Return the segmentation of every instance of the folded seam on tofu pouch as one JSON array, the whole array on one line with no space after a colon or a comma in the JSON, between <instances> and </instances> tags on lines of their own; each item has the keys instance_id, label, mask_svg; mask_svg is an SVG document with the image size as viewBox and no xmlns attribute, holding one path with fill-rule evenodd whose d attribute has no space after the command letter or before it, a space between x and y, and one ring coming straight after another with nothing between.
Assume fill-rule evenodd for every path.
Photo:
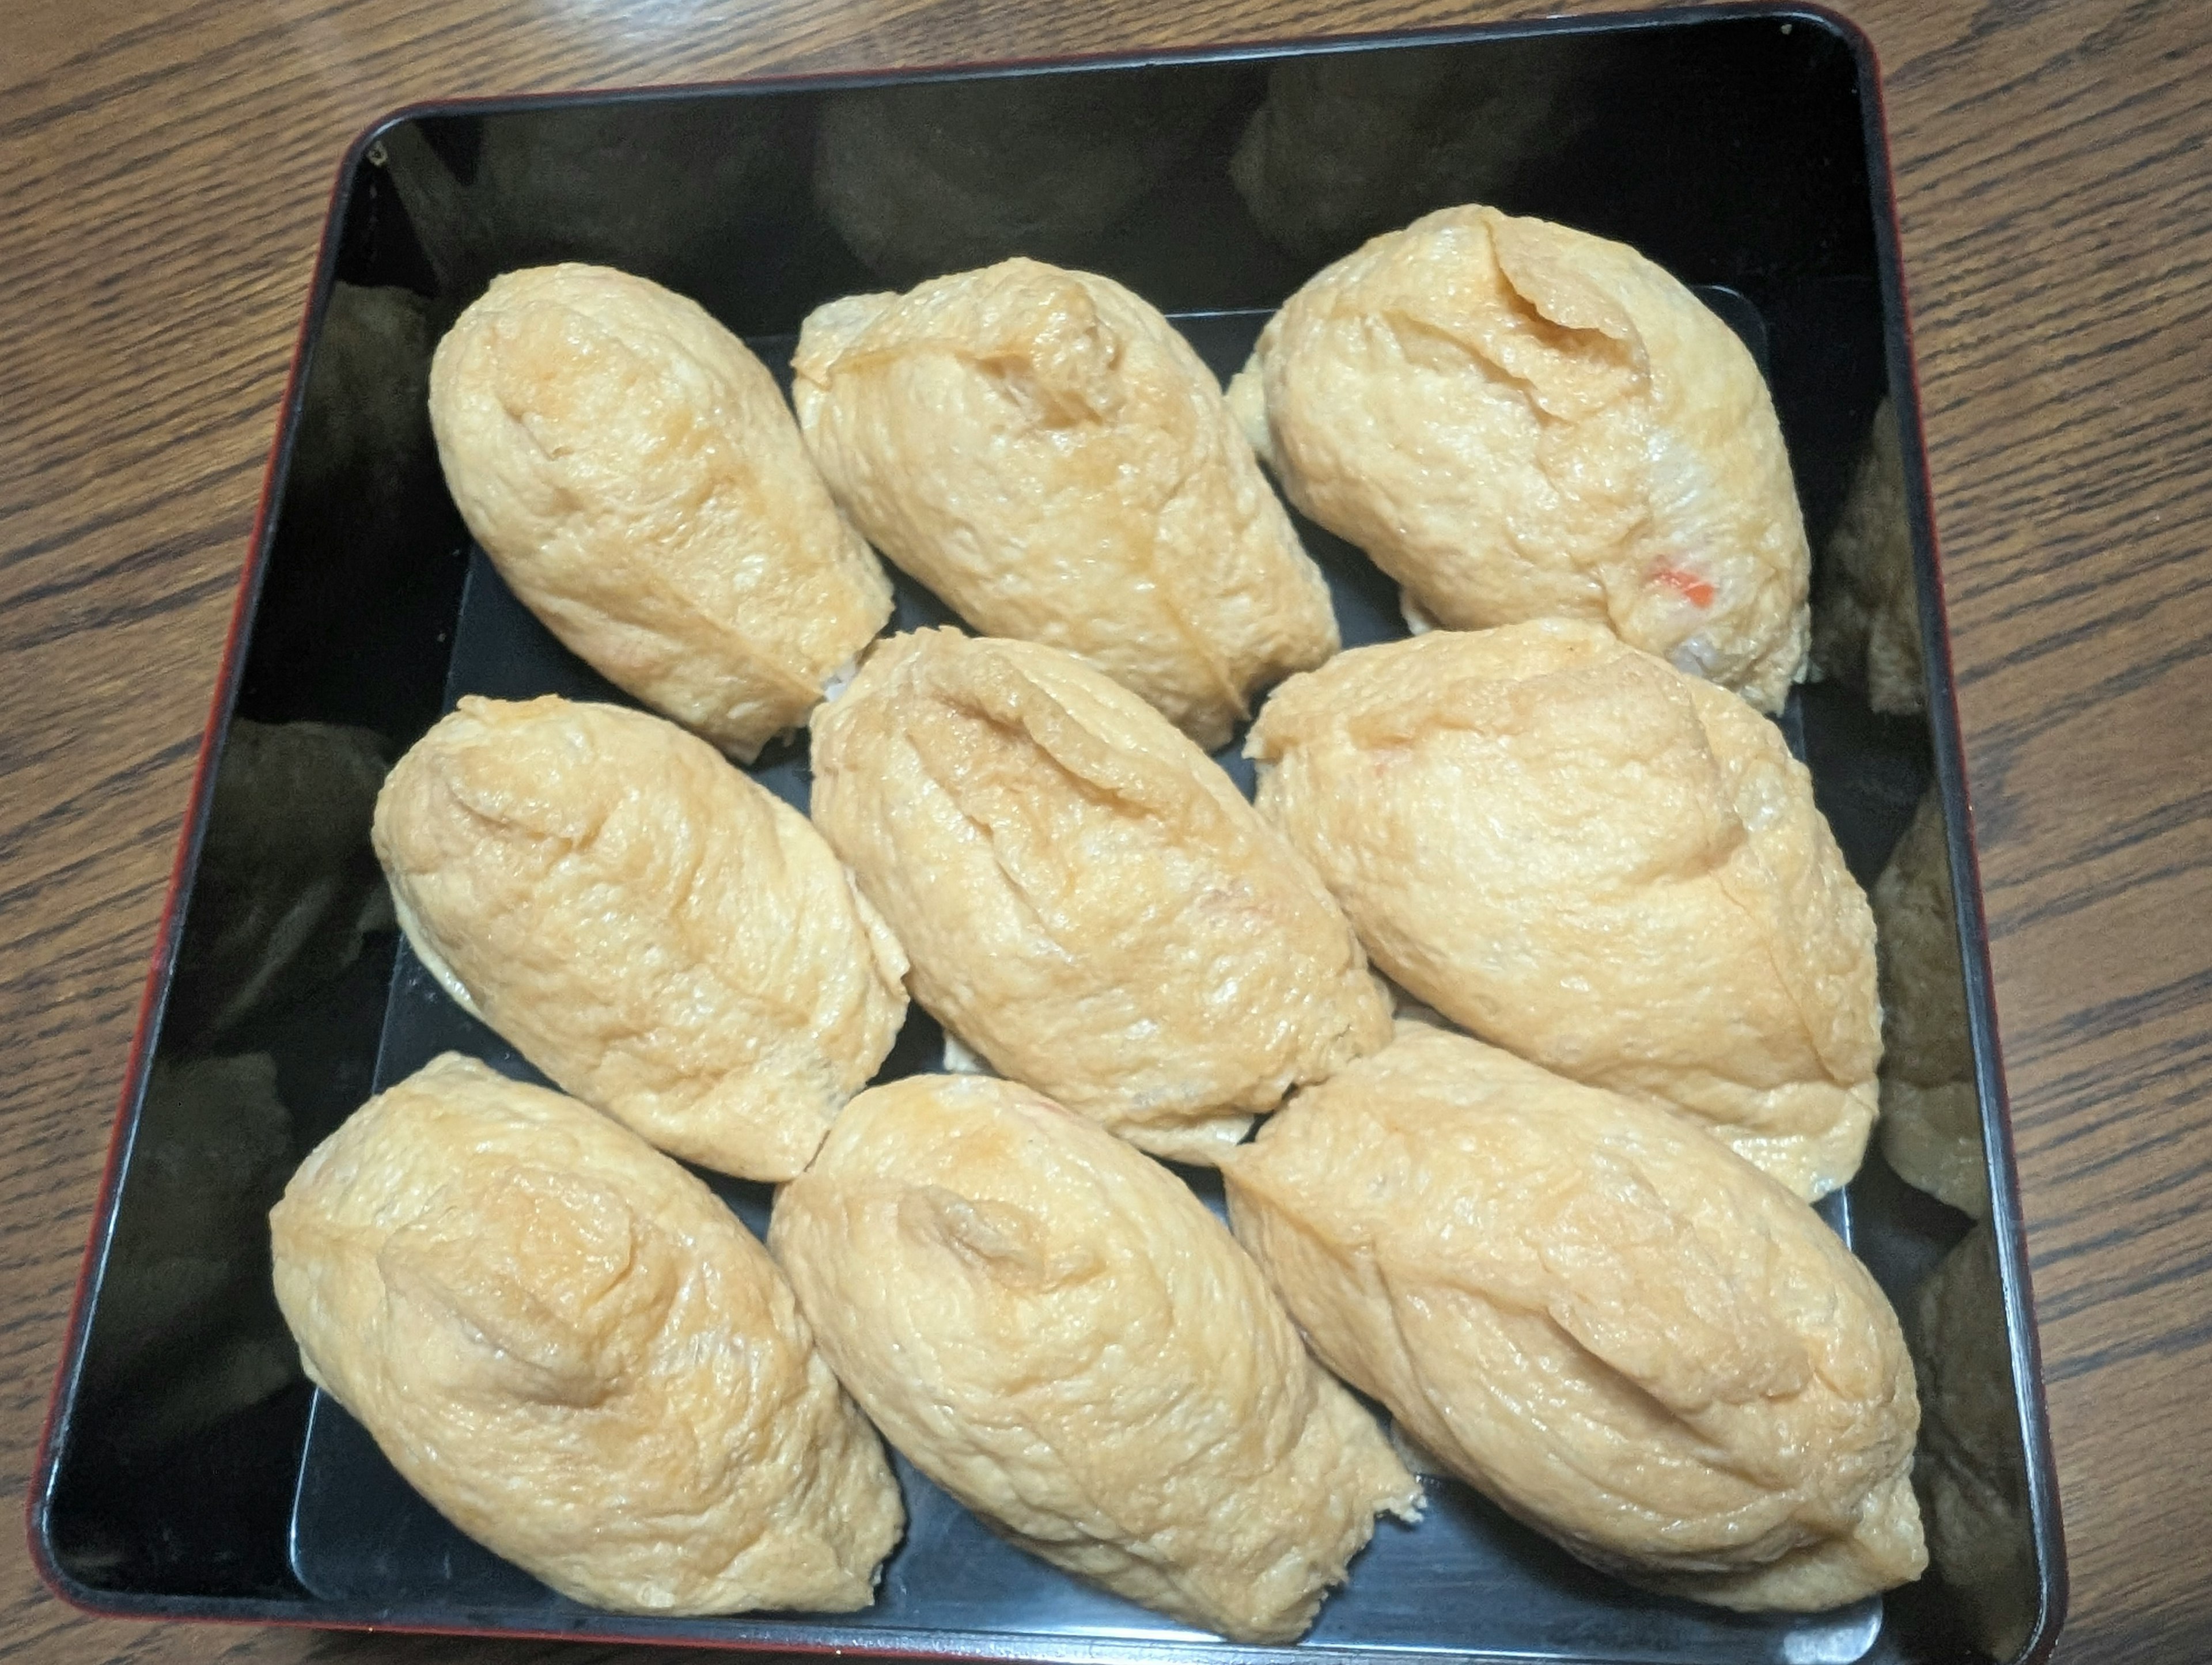
<instances>
[{"instance_id":1,"label":"folded seam on tofu pouch","mask_svg":"<svg viewBox=\"0 0 2212 1665\"><path fill-rule=\"evenodd\" d=\"M1813 798L1810 778L1771 724L1740 701L1584 622L1540 620L1479 632L1443 631L1350 652L1278 689L1247 738L1246 753L1262 766L1256 807L1318 871L1383 974L1468 1030L1571 1078L1672 1105L1810 1200L1846 1182L1859 1166L1875 1112L1881 1032L1871 913Z\"/></svg>"},{"instance_id":2,"label":"folded seam on tofu pouch","mask_svg":"<svg viewBox=\"0 0 2212 1665\"><path fill-rule=\"evenodd\" d=\"M1645 1585L1734 1608L1819 1609L1915 1577L1925 1562L1910 1478L1918 1408L1899 1322L1870 1276L1802 1201L1679 1117L1625 1097L1577 1085L1471 1038L1406 1020L1391 1046L1302 1093L1222 1164L1232 1222L1324 1364L1384 1403L1425 1449L1504 1507L1594 1565Z\"/></svg>"},{"instance_id":3,"label":"folded seam on tofu pouch","mask_svg":"<svg viewBox=\"0 0 2212 1665\"><path fill-rule=\"evenodd\" d=\"M1212 373L1167 319L1127 289L1097 275L1018 259L930 280L907 294L843 297L808 316L793 360L793 398L805 440L842 509L888 558L932 589L980 632L1043 642L1071 652L1130 689L1208 750L1223 745L1262 690L1285 674L1323 662L1340 641L1327 585L1271 490Z\"/></svg>"},{"instance_id":4,"label":"folded seam on tofu pouch","mask_svg":"<svg viewBox=\"0 0 2212 1665\"><path fill-rule=\"evenodd\" d=\"M270 1217L276 1297L310 1376L362 1423L398 1472L460 1530L574 1600L616 1611L677 1615L775 1608L845 1612L871 1603L876 1571L904 1525L896 1485L876 1436L831 1377L780 1271L734 1215L703 1184L614 1121L562 1095L507 1079L476 1060L448 1053L366 1103L302 1162Z\"/></svg>"},{"instance_id":5,"label":"folded seam on tofu pouch","mask_svg":"<svg viewBox=\"0 0 2212 1665\"><path fill-rule=\"evenodd\" d=\"M1677 280L1626 245L1472 204L1438 210L1371 240L1310 279L1269 322L1229 392L1231 404L1292 502L1314 520L1361 548L1440 625L1473 630L1546 617L1581 618L1734 691L1763 711L1778 711L1807 661L1810 557L1780 426L1758 365L1734 331Z\"/></svg>"},{"instance_id":6,"label":"folded seam on tofu pouch","mask_svg":"<svg viewBox=\"0 0 2212 1665\"><path fill-rule=\"evenodd\" d=\"M842 518L809 458L774 377L743 343L695 303L647 280L607 268L568 263L503 273L457 319L432 355L430 419L446 482L465 523L512 591L569 649L629 693L745 763L770 738L802 723L829 682L888 621L894 604L889 580L860 533Z\"/></svg>"},{"instance_id":7,"label":"folded seam on tofu pouch","mask_svg":"<svg viewBox=\"0 0 2212 1665\"><path fill-rule=\"evenodd\" d=\"M1209 1163L1300 1081L1316 1079L1388 1037L1388 1006L1346 919L1314 873L1243 799L1222 770L1143 702L1073 656L1041 645L945 630L896 637L872 654L851 687L815 720L813 818L906 951L913 996L975 1055L1159 1156Z\"/></svg>"},{"instance_id":8,"label":"folded seam on tofu pouch","mask_svg":"<svg viewBox=\"0 0 2212 1665\"><path fill-rule=\"evenodd\" d=\"M1055 1565L1192 1625L1244 1641L1288 1642L1303 1632L1384 1510L1413 1518L1422 1494L1370 1415L1310 1358L1258 1268L1182 1182L1133 1149L1018 1084L975 1076L915 1076L868 1091L848 1105L810 1170L780 1192L768 1239L839 1377L900 1452L1006 1537Z\"/></svg>"},{"instance_id":9,"label":"folded seam on tofu pouch","mask_svg":"<svg viewBox=\"0 0 2212 1665\"><path fill-rule=\"evenodd\" d=\"M466 696L394 766L378 799L372 835L410 943L451 994L561 1086L677 1155L714 1170L764 1181L788 1179L806 1164L839 1107L870 1079L892 1046L906 1009L904 957L891 934L806 818L676 725L642 712L549 696L519 703Z\"/></svg>"}]
</instances>

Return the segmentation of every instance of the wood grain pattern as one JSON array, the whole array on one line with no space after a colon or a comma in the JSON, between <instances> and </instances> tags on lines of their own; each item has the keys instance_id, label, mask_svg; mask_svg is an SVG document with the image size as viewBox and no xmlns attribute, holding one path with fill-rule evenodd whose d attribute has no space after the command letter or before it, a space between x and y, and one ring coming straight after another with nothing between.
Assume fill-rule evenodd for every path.
<instances>
[{"instance_id":1,"label":"wood grain pattern","mask_svg":"<svg viewBox=\"0 0 2212 1665\"><path fill-rule=\"evenodd\" d=\"M2073 1569L2067 1662L2212 1659L2212 684L2197 669L2212 642L2212 49L2201 7L2164 0L1854 0L1883 58L1937 506ZM1268 38L1515 16L1528 0L1106 0L1066 7L1023 0L767 0L741 8L684 0L76 0L0 15L0 245L9 254L0 339L8 396L0 455L0 1480L20 1497L41 1421L190 776L336 164L350 137L388 108L429 97ZM22 1660L590 1661L620 1650L127 1625L76 1616L37 1586L19 1533L0 1541L0 1656Z\"/></svg>"}]
</instances>

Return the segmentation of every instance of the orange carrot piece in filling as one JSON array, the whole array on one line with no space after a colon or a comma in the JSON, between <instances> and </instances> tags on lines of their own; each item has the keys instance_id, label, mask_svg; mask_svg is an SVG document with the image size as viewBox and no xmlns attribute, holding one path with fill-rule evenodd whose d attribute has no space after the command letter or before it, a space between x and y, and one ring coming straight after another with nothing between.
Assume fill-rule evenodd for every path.
<instances>
[{"instance_id":1,"label":"orange carrot piece in filling","mask_svg":"<svg viewBox=\"0 0 2212 1665\"><path fill-rule=\"evenodd\" d=\"M1717 595L1716 586L1709 580L1687 568L1668 565L1656 568L1651 574L1653 581L1676 591L1693 605L1701 609L1710 607Z\"/></svg>"}]
</instances>

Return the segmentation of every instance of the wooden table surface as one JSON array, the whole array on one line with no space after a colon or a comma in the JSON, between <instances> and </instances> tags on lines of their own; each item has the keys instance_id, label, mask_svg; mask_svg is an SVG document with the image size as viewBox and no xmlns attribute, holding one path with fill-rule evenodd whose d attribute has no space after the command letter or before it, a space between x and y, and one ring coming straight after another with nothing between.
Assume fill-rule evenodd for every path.
<instances>
[{"instance_id":1,"label":"wooden table surface","mask_svg":"<svg viewBox=\"0 0 2212 1665\"><path fill-rule=\"evenodd\" d=\"M2073 1662L2212 1660L2212 19L2183 0L1852 0L1883 61L1937 507L2071 1563L2072 1614L2059 1657ZM179 825L337 161L356 131L391 106L435 96L1220 41L1525 15L1533 0L1087 0L1079 6L992 0L70 0L0 9L0 1477L20 1496L40 1426ZM0 1658L581 1660L610 1651L128 1624L82 1618L43 1592L16 1533L0 1534Z\"/></svg>"}]
</instances>

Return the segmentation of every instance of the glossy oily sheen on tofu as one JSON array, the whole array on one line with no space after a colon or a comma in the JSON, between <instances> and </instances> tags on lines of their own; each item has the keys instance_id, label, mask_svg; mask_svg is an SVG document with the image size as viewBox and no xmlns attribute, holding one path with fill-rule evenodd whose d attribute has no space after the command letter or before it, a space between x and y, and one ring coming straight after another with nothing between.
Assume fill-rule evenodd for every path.
<instances>
[{"instance_id":1,"label":"glossy oily sheen on tofu","mask_svg":"<svg viewBox=\"0 0 2212 1665\"><path fill-rule=\"evenodd\" d=\"M1809 1200L1845 1182L1859 1167L1875 1109L1881 1040L1871 913L1779 731L1742 702L1589 624L1545 620L1479 633L1440 632L1349 653L1276 691L1245 747L1261 766L1258 808L1323 875L1382 971L1455 1024L1564 1075L1677 1107Z\"/></svg>"},{"instance_id":2,"label":"glossy oily sheen on tofu","mask_svg":"<svg viewBox=\"0 0 2212 1665\"><path fill-rule=\"evenodd\" d=\"M676 1615L777 1608L843 1612L871 1604L876 1567L900 1538L904 1516L878 1440L833 1379L774 1263L726 1207L676 1164L584 1105L448 1053L362 1107L306 1159L270 1215L276 1295L310 1376L364 1424L398 1472L463 1532L573 1599L617 1611Z\"/></svg>"},{"instance_id":3,"label":"glossy oily sheen on tofu","mask_svg":"<svg viewBox=\"0 0 2212 1665\"><path fill-rule=\"evenodd\" d=\"M1538 617L1583 618L1774 712L1802 671L1808 636L1809 553L1778 419L1754 359L1731 330L1680 282L1629 247L1547 222L1471 205L1440 210L1368 243L1312 277L1267 325L1229 398L1293 504L1358 547L1405 587L1410 611L1449 629L1475 629Z\"/></svg>"},{"instance_id":4,"label":"glossy oily sheen on tofu","mask_svg":"<svg viewBox=\"0 0 2212 1665\"><path fill-rule=\"evenodd\" d=\"M720 1171L764 1181L787 1180L805 1165L838 1109L871 1078L891 1047L905 1013L904 959L895 940L808 821L694 737L648 714L547 696L519 704L470 696L411 748L386 780L372 832L410 944L452 994L567 1091L620 1120L665 1151Z\"/></svg>"},{"instance_id":5,"label":"glossy oily sheen on tofu","mask_svg":"<svg viewBox=\"0 0 2212 1665\"><path fill-rule=\"evenodd\" d=\"M848 1106L809 1171L779 1193L769 1239L838 1376L895 1448L1023 1548L1131 1600L1239 1641L1288 1642L1303 1632L1385 1510L1412 1519L1421 1492L1368 1413L1315 1364L1257 1267L1182 1182L1139 1152L1018 1084L977 1077L916 1076L866 1091Z\"/></svg>"},{"instance_id":6,"label":"glossy oily sheen on tofu","mask_svg":"<svg viewBox=\"0 0 2212 1665\"><path fill-rule=\"evenodd\" d=\"M1144 702L1072 656L1045 646L939 629L894 638L868 658L855 681L813 721L813 818L907 951L913 996L981 1060L1159 1156L1207 1163L1299 1083L1317 1080L1388 1040L1389 1007L1347 922L1313 872L1251 809L1224 772Z\"/></svg>"},{"instance_id":7,"label":"glossy oily sheen on tofu","mask_svg":"<svg viewBox=\"0 0 2212 1665\"><path fill-rule=\"evenodd\" d=\"M644 279L597 266L564 264L506 273L461 314L433 356L430 418L447 485L469 528L514 592L563 643L623 690L745 762L775 734L795 726L891 614L890 580L860 537L840 517L806 454L774 378L744 344L696 304Z\"/></svg>"},{"instance_id":8,"label":"glossy oily sheen on tofu","mask_svg":"<svg viewBox=\"0 0 2212 1665\"><path fill-rule=\"evenodd\" d=\"M1326 1364L1384 1403L1420 1443L1468 1482L1591 1565L1649 1587L1739 1610L1821 1611L1916 1577L1926 1561L1911 1477L1917 1415L1913 1376L1898 1322L1872 1278L1811 1209L1776 1182L1665 1110L1565 1079L1468 1037L1407 1021L1394 1045L1296 1098L1222 1164L1233 1224Z\"/></svg>"},{"instance_id":9,"label":"glossy oily sheen on tofu","mask_svg":"<svg viewBox=\"0 0 2212 1665\"><path fill-rule=\"evenodd\" d=\"M1208 750L1224 744L1265 687L1336 652L1340 639L1326 585L1268 486L1212 374L1164 316L1126 288L1095 275L1019 259L930 281L907 294L848 296L807 318L794 359L794 402L807 445L845 512L888 558L926 584L980 632L1045 642L1074 653L1139 694Z\"/></svg>"}]
</instances>

